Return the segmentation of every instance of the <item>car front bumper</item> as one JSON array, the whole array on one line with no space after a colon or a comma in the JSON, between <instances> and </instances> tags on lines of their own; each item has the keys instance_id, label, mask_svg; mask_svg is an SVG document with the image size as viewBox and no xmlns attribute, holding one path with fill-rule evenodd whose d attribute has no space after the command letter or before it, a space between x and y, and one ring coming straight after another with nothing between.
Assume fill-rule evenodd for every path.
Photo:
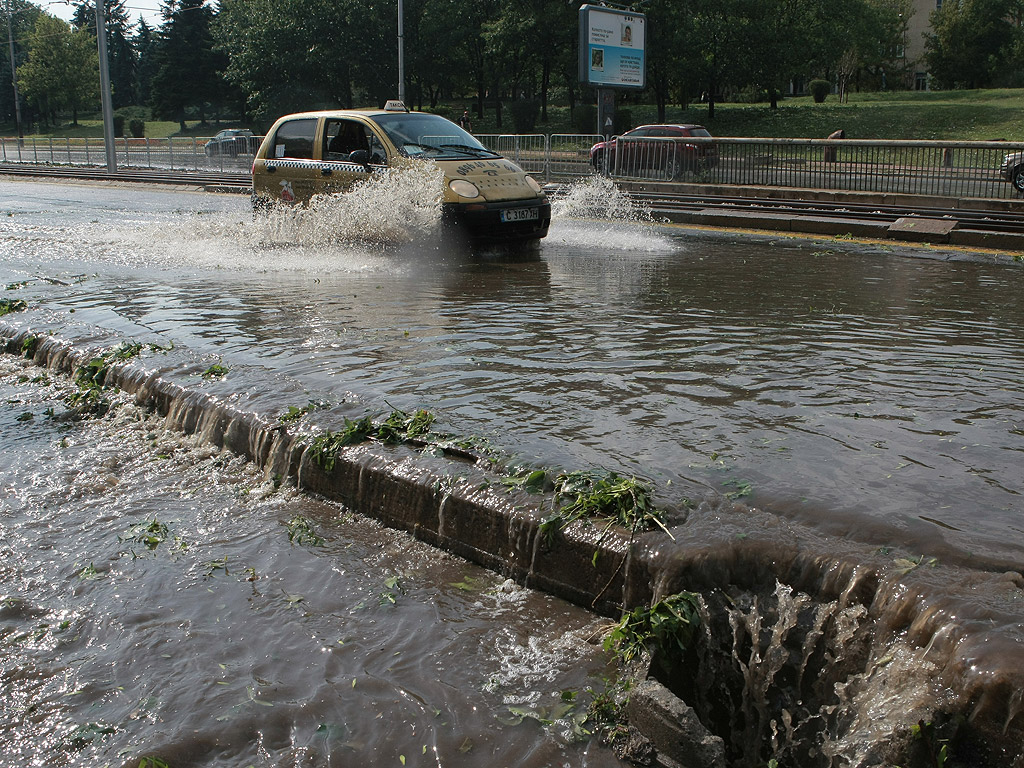
<instances>
[{"instance_id":1,"label":"car front bumper","mask_svg":"<svg viewBox=\"0 0 1024 768\"><path fill-rule=\"evenodd\" d=\"M473 239L494 242L539 239L547 235L551 219L551 204L546 198L535 198L530 200L460 203L443 203L444 219L458 223Z\"/></svg>"}]
</instances>

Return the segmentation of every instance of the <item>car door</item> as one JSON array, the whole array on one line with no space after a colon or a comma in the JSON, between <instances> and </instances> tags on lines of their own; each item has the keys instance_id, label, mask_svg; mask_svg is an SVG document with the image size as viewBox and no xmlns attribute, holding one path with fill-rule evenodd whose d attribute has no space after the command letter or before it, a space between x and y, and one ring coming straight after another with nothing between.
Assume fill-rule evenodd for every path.
<instances>
[{"instance_id":1,"label":"car door","mask_svg":"<svg viewBox=\"0 0 1024 768\"><path fill-rule=\"evenodd\" d=\"M614 168L616 173L626 175L634 175L643 166L646 142L646 138L649 134L649 128L639 128L622 135L617 141L616 155Z\"/></svg>"},{"instance_id":2,"label":"car door","mask_svg":"<svg viewBox=\"0 0 1024 768\"><path fill-rule=\"evenodd\" d=\"M320 175L320 162L314 158L318 127L318 118L306 116L284 121L278 125L265 158L258 158L254 164L254 194L268 199L287 203L306 202L315 194Z\"/></svg>"},{"instance_id":3,"label":"car door","mask_svg":"<svg viewBox=\"0 0 1024 768\"><path fill-rule=\"evenodd\" d=\"M667 174L671 163L671 159L673 152L673 143L667 138L671 135L669 130L663 127L651 128L648 134L648 138L644 146L643 160L641 167L645 176L661 177Z\"/></svg>"},{"instance_id":4,"label":"car door","mask_svg":"<svg viewBox=\"0 0 1024 768\"><path fill-rule=\"evenodd\" d=\"M374 172L374 166L383 167L386 162L386 152L380 140L369 125L359 120L347 117L326 117L321 135L320 150L321 161L320 174L315 184L317 193L335 193L347 191ZM364 163L352 158L354 152L365 152L369 162Z\"/></svg>"}]
</instances>

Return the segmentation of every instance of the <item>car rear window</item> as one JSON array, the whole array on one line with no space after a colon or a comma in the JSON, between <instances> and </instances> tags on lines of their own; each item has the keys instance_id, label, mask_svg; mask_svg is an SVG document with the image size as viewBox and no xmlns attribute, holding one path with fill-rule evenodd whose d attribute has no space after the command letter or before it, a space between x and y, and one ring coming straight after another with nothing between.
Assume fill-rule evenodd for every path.
<instances>
[{"instance_id":1,"label":"car rear window","mask_svg":"<svg viewBox=\"0 0 1024 768\"><path fill-rule=\"evenodd\" d=\"M313 155L314 140L317 122L315 118L289 120L279 127L275 136L273 157L278 158L312 159Z\"/></svg>"},{"instance_id":2,"label":"car rear window","mask_svg":"<svg viewBox=\"0 0 1024 768\"><path fill-rule=\"evenodd\" d=\"M694 128L690 130L690 135L696 137L711 137L709 131L703 128Z\"/></svg>"}]
</instances>

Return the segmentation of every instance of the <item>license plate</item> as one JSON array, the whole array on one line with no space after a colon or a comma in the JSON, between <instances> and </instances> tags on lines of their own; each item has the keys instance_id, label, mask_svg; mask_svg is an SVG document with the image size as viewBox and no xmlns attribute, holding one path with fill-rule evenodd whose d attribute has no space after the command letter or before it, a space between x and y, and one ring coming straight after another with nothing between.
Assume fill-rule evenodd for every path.
<instances>
[{"instance_id":1,"label":"license plate","mask_svg":"<svg viewBox=\"0 0 1024 768\"><path fill-rule=\"evenodd\" d=\"M511 222L538 220L539 216L539 208L514 208L512 209L502 209L500 213L501 221L506 223Z\"/></svg>"}]
</instances>

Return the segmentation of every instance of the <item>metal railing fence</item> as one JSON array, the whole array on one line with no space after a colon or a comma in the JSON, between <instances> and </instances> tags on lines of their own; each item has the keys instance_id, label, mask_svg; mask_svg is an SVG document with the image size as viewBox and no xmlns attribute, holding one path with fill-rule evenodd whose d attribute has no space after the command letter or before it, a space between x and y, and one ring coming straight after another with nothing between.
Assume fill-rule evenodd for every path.
<instances>
[{"instance_id":1,"label":"metal railing fence","mask_svg":"<svg viewBox=\"0 0 1024 768\"><path fill-rule=\"evenodd\" d=\"M543 181L561 181L598 173L625 180L781 187L976 198L1012 198L1024 193L1024 143L996 142L904 141L841 139L689 138L682 139L613 137L605 143L602 136L582 134L488 134L476 136L486 146L504 155ZM172 170L248 172L261 136L223 152L206 138L175 137L164 139L116 139L115 148L119 167ZM106 164L103 140L96 138L1 138L0 159L4 162L54 165L99 166ZM1009 179L999 172L1007 157L1011 158ZM1013 169L1020 165L1020 176L1015 187Z\"/></svg>"},{"instance_id":2,"label":"metal railing fence","mask_svg":"<svg viewBox=\"0 0 1024 768\"><path fill-rule=\"evenodd\" d=\"M548 136L541 134L478 134L474 136L486 147L501 154L514 162L528 173L547 176L548 150Z\"/></svg>"},{"instance_id":3,"label":"metal railing fence","mask_svg":"<svg viewBox=\"0 0 1024 768\"><path fill-rule=\"evenodd\" d=\"M615 137L594 152L594 165L614 178L649 181L674 181L720 185L765 186L972 198L1014 198L1024 191L1024 153L1024 144L1007 142L978 142L736 138L634 139ZM1021 166L1020 187L1015 187L1013 168ZM1000 173L1006 159L1010 159L1008 176Z\"/></svg>"},{"instance_id":4,"label":"metal railing fence","mask_svg":"<svg viewBox=\"0 0 1024 768\"><path fill-rule=\"evenodd\" d=\"M140 138L116 138L114 144L118 166L124 168L197 171L201 170L246 171L251 167L252 152L242 152L236 155L217 152L206 152L209 139L194 137L171 137L162 139ZM9 163L44 164L88 167L105 165L106 161L104 141L98 138L0 138L0 160Z\"/></svg>"}]
</instances>

